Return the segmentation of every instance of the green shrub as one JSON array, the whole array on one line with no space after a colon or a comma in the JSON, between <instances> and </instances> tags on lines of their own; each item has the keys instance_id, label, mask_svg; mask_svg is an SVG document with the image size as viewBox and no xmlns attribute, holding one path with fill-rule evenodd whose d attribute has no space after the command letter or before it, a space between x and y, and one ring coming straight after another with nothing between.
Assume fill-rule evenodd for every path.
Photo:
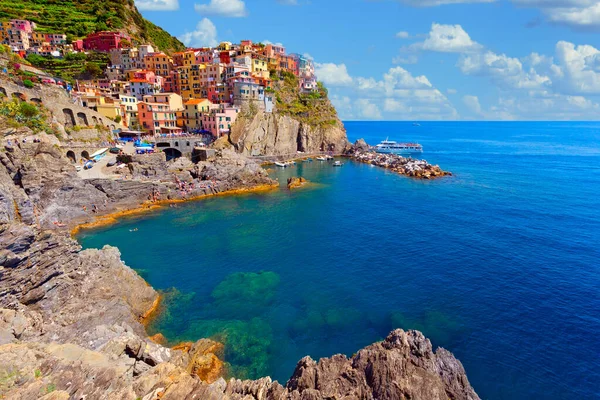
<instances>
[{"instance_id":1,"label":"green shrub","mask_svg":"<svg viewBox=\"0 0 600 400\"><path fill-rule=\"evenodd\" d=\"M34 87L34 83L31 80L27 79L23 81L24 86L27 88L32 89Z\"/></svg>"}]
</instances>

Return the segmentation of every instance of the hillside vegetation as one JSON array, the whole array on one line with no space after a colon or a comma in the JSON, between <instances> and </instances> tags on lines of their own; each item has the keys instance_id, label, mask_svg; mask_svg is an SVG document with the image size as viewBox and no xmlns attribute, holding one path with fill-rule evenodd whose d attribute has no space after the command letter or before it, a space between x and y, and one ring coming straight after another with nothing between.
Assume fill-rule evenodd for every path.
<instances>
[{"instance_id":1,"label":"hillside vegetation","mask_svg":"<svg viewBox=\"0 0 600 400\"><path fill-rule=\"evenodd\" d=\"M160 49L169 53L182 50L186 47L177 39L156 25L144 19L135 6L134 0L0 0L0 20L19 19L27 19L36 23L39 31L51 33L66 33L71 40L81 38L92 32L104 30L117 30L129 33L134 40L140 43L151 43Z\"/></svg>"},{"instance_id":2,"label":"hillside vegetation","mask_svg":"<svg viewBox=\"0 0 600 400\"><path fill-rule=\"evenodd\" d=\"M310 93L301 93L299 89L299 80L294 74L286 72L271 71L271 77L273 81L273 91L275 96L277 110L279 114L288 115L309 125L322 127L339 125L339 121L336 109L331 103L328 98L328 91L320 81L318 84L318 90Z\"/></svg>"}]
</instances>

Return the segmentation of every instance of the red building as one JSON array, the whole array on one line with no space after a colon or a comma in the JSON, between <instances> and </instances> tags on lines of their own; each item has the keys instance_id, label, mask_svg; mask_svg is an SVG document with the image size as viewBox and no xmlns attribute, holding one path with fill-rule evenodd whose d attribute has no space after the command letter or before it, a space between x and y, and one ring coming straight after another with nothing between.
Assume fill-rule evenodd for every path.
<instances>
[{"instance_id":1,"label":"red building","mask_svg":"<svg viewBox=\"0 0 600 400\"><path fill-rule=\"evenodd\" d=\"M220 60L220 63L228 64L231 63L231 59L230 52L228 51L221 51L219 56Z\"/></svg>"},{"instance_id":2,"label":"red building","mask_svg":"<svg viewBox=\"0 0 600 400\"><path fill-rule=\"evenodd\" d=\"M83 39L83 48L86 50L92 50L102 52L108 52L112 49L118 49L122 47L122 41L130 42L131 40L129 36L123 33L119 32L110 32L104 31L102 32L97 32L89 35Z\"/></svg>"}]
</instances>

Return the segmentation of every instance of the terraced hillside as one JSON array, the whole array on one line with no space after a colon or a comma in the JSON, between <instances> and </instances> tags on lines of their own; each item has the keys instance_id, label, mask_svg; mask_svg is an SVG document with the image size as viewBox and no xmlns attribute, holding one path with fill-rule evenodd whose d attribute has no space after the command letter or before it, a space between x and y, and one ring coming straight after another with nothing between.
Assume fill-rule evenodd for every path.
<instances>
[{"instance_id":1,"label":"terraced hillside","mask_svg":"<svg viewBox=\"0 0 600 400\"><path fill-rule=\"evenodd\" d=\"M172 52L181 50L186 47L177 39L159 27L144 19L135 6L134 0L0 0L0 20L16 19L27 19L36 23L40 31L46 32L67 33L70 39L77 39L95 31L106 30L117 30L129 33L134 40L143 43L152 43L165 52Z\"/></svg>"}]
</instances>

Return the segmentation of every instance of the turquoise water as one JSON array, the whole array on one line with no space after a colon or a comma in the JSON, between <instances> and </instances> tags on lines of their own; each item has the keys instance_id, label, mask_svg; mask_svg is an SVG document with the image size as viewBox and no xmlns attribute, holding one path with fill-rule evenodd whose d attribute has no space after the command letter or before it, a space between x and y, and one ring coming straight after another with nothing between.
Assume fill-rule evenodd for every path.
<instances>
[{"instance_id":1,"label":"turquoise water","mask_svg":"<svg viewBox=\"0 0 600 400\"><path fill-rule=\"evenodd\" d=\"M285 383L299 358L307 354L317 358L339 353L351 354L397 327L419 329L432 339L433 344L449 348L463 363L473 387L484 399L600 399L600 123L424 123L419 128L407 123L350 123L346 125L352 141L362 136L372 143L383 139L414 140L424 144L425 158L455 173L455 177L432 181L415 181L374 167L346 162L342 169L315 162L272 173L283 183L291 174L307 177L314 185L291 192L284 189L272 193L210 199L139 217L125 219L111 227L83 233L78 237L85 248L118 245L125 261L156 288L166 292L166 309L149 330L162 332L171 342L214 336L227 342L226 360L235 376L252 377L268 374Z\"/></svg>"}]
</instances>

